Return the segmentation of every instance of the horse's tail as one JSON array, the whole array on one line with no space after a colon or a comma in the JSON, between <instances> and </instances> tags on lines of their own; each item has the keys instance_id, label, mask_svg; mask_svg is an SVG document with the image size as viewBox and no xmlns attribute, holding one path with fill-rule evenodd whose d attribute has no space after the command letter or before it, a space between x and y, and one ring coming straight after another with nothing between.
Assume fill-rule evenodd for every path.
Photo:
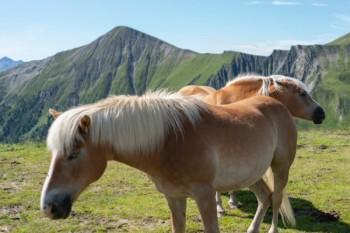
<instances>
[{"instance_id":1,"label":"horse's tail","mask_svg":"<svg viewBox=\"0 0 350 233\"><path fill-rule=\"evenodd\" d=\"M296 226L296 222L293 210L290 203L287 193L284 188L284 190L282 192L282 200L281 205L279 211L281 215L283 223L286 226L290 226L294 227ZM273 175L272 170L271 168L268 168L263 178L269 188L272 193L274 189L274 179Z\"/></svg>"}]
</instances>

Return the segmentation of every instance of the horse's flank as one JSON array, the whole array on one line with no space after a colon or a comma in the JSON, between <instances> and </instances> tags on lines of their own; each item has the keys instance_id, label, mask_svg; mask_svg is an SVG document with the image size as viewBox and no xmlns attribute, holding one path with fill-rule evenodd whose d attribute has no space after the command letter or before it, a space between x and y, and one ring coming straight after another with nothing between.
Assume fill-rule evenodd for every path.
<instances>
[{"instance_id":1,"label":"horse's flank","mask_svg":"<svg viewBox=\"0 0 350 233\"><path fill-rule=\"evenodd\" d=\"M121 153L150 152L156 148L164 139L171 130L179 135L183 133L183 127L182 123L186 117L193 126L201 118L201 111L206 111L207 107L204 103L192 97L184 97L176 93L171 94L164 91L159 91L146 94L140 97L132 96L113 96L93 104L77 107L65 112L56 119L50 128L47 139L48 148L52 151L56 151L69 153L73 149L74 145L77 141L83 141L83 138L79 137L78 129L79 119L85 115L89 116L91 120L91 127L89 131L90 140L98 144L110 145L117 151Z\"/></svg>"}]
</instances>

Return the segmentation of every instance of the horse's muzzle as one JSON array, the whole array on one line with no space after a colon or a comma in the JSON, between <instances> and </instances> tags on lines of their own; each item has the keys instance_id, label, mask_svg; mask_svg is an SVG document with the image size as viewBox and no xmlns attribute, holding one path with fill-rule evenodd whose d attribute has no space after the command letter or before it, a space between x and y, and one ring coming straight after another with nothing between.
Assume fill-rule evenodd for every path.
<instances>
[{"instance_id":1,"label":"horse's muzzle","mask_svg":"<svg viewBox=\"0 0 350 233\"><path fill-rule=\"evenodd\" d=\"M314 111L313 116L313 120L314 124L321 124L325 118L325 114L324 110L320 107L317 107Z\"/></svg>"},{"instance_id":2,"label":"horse's muzzle","mask_svg":"<svg viewBox=\"0 0 350 233\"><path fill-rule=\"evenodd\" d=\"M65 194L56 194L50 195L50 194L45 198L43 207L43 211L48 218L52 219L64 219L68 217L70 213L72 205L72 201L70 196L71 195L63 193Z\"/></svg>"}]
</instances>

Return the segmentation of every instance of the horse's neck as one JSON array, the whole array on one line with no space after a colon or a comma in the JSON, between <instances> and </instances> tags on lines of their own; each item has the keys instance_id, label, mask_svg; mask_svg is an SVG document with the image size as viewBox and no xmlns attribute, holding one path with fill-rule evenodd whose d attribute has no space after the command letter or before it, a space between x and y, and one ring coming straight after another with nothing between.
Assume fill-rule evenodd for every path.
<instances>
[{"instance_id":1,"label":"horse's neck","mask_svg":"<svg viewBox=\"0 0 350 233\"><path fill-rule=\"evenodd\" d=\"M126 154L122 153L118 153L114 151L111 151L111 155L112 155L109 160L110 160L122 163L142 171L150 175L154 175L160 169L156 169L160 166L159 153L157 152L153 152L149 154L141 153L130 153Z\"/></svg>"}]
</instances>

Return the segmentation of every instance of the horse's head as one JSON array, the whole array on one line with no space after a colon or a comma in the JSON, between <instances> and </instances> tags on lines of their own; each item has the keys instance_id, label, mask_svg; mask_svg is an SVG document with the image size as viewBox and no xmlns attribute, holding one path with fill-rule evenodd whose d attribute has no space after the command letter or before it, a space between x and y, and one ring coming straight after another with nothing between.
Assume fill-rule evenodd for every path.
<instances>
[{"instance_id":1,"label":"horse's head","mask_svg":"<svg viewBox=\"0 0 350 233\"><path fill-rule=\"evenodd\" d=\"M325 113L323 109L310 95L308 91L306 86L301 82L295 79L289 78L280 78L275 80L274 84L270 93L271 96L274 97L283 103L289 110L293 116L307 120L313 121L316 124L321 124L325 117Z\"/></svg>"},{"instance_id":2,"label":"horse's head","mask_svg":"<svg viewBox=\"0 0 350 233\"><path fill-rule=\"evenodd\" d=\"M106 167L107 160L104 152L100 150L90 142L89 131L91 122L90 117L86 115L74 117L75 121L72 123L67 120L71 120L70 115L65 113L61 114L55 110L50 110L51 115L56 118L49 131L47 142L52 154L50 168L43 187L41 197L41 208L47 217L54 219L67 218L71 210L72 204L83 190L91 183L97 180L103 173Z\"/></svg>"}]
</instances>

